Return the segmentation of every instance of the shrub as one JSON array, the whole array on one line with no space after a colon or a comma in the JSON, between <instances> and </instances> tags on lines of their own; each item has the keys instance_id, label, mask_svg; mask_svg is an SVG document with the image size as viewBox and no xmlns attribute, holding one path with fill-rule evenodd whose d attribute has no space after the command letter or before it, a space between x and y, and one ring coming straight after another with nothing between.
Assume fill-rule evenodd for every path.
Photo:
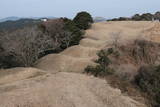
<instances>
[{"instance_id":1,"label":"shrub","mask_svg":"<svg viewBox=\"0 0 160 107\"><path fill-rule=\"evenodd\" d=\"M137 14L135 14L134 17L133 15L131 19L137 21L152 21L152 20L155 16L149 13L145 13L141 15Z\"/></svg>"},{"instance_id":2,"label":"shrub","mask_svg":"<svg viewBox=\"0 0 160 107\"><path fill-rule=\"evenodd\" d=\"M160 20L160 11L159 11L157 12L156 12L154 16L156 20L157 19Z\"/></svg>"},{"instance_id":3,"label":"shrub","mask_svg":"<svg viewBox=\"0 0 160 107\"><path fill-rule=\"evenodd\" d=\"M111 48L110 50L109 48L108 51L102 50L97 54L99 57L97 61L95 61L103 66L108 66L110 63L110 59L108 58L108 54L109 56L112 52Z\"/></svg>"},{"instance_id":4,"label":"shrub","mask_svg":"<svg viewBox=\"0 0 160 107\"><path fill-rule=\"evenodd\" d=\"M85 71L86 73L94 75L95 77L99 76L99 75L103 70L101 66L99 65L95 66L97 67L89 66L88 65L85 69Z\"/></svg>"},{"instance_id":5,"label":"shrub","mask_svg":"<svg viewBox=\"0 0 160 107\"><path fill-rule=\"evenodd\" d=\"M152 102L153 107L159 107L160 105L160 66L150 66L148 67L142 67L139 69L139 73L136 77L135 81L136 83L142 90L143 91L147 93L151 96L153 101Z\"/></svg>"},{"instance_id":6,"label":"shrub","mask_svg":"<svg viewBox=\"0 0 160 107\"><path fill-rule=\"evenodd\" d=\"M91 25L92 22L93 24L93 21L92 17L89 13L85 12L81 12L77 14L73 21L76 23L77 27L84 30L88 29Z\"/></svg>"},{"instance_id":7,"label":"shrub","mask_svg":"<svg viewBox=\"0 0 160 107\"><path fill-rule=\"evenodd\" d=\"M141 16L138 14L134 14L136 15L132 16L132 20L139 21L141 20Z\"/></svg>"},{"instance_id":8,"label":"shrub","mask_svg":"<svg viewBox=\"0 0 160 107\"><path fill-rule=\"evenodd\" d=\"M101 50L97 55L99 56L98 60L95 61L98 65L94 67L92 66L90 66L86 67L85 72L88 73L92 74L97 77L98 76L103 76L111 74L115 71L109 67L109 64L111 64L111 62L109 58L107 57L113 53L113 52L112 48L109 49L107 51L105 50Z\"/></svg>"},{"instance_id":9,"label":"shrub","mask_svg":"<svg viewBox=\"0 0 160 107\"><path fill-rule=\"evenodd\" d=\"M155 17L153 15L149 13L146 13L141 15L141 20L148 21L152 21L152 17L153 18Z\"/></svg>"}]
</instances>

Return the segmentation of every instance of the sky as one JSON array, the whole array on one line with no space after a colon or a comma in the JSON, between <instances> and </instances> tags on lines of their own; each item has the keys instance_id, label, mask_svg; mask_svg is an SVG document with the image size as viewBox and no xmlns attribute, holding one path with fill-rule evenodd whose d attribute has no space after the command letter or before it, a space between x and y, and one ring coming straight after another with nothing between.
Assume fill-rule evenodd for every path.
<instances>
[{"instance_id":1,"label":"sky","mask_svg":"<svg viewBox=\"0 0 160 107\"><path fill-rule=\"evenodd\" d=\"M77 13L81 11L86 11L90 13L93 17L98 16L104 17L108 19L117 17L122 16L131 16L135 14L136 13L146 13L148 12L153 13L157 11L160 11L160 0L0 0L0 18L9 17L9 16L28 17L43 17L47 16L64 17L73 18L76 14Z\"/></svg>"}]
</instances>

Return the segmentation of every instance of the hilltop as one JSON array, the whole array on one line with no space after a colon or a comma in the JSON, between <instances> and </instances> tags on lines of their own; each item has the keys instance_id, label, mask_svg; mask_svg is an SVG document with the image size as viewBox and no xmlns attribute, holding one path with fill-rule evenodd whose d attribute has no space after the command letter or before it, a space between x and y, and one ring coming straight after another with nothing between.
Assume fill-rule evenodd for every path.
<instances>
[{"instance_id":1,"label":"hilltop","mask_svg":"<svg viewBox=\"0 0 160 107\"><path fill-rule=\"evenodd\" d=\"M1 76L0 83L0 106L3 107L18 107L16 106L25 107L73 107L121 107L147 107L144 100L142 96L129 96L121 92L121 90L113 88L108 82L103 79L99 79L95 77L84 74L83 73L87 65L95 65L94 61L97 57L96 53L100 50L111 46L114 38L112 34L121 31L119 43L123 45L126 45L132 41L140 38L146 40L150 40L157 43L160 43L159 36L157 35L152 35L152 40L150 35L144 35L150 30L158 34L160 30L156 30L160 28L160 25L156 22L141 22L127 21L125 22L107 22L97 23L93 24L91 29L87 30L83 38L80 42L80 44L69 48L58 54L51 54L44 57L37 61L33 68L18 68L6 70L1 70L0 75ZM132 74L137 71L131 70ZM156 29L154 28L156 24ZM131 66L135 66L134 64ZM135 100L140 99L142 100Z\"/></svg>"}]
</instances>

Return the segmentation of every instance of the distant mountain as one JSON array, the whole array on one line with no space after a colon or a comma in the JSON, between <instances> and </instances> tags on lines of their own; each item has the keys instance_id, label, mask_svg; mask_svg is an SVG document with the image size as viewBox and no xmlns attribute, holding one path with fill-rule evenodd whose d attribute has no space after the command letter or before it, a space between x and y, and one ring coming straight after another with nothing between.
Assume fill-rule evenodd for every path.
<instances>
[{"instance_id":1,"label":"distant mountain","mask_svg":"<svg viewBox=\"0 0 160 107\"><path fill-rule=\"evenodd\" d=\"M46 17L29 17L29 19L40 19L44 18L51 19L56 19L58 17L48 16Z\"/></svg>"},{"instance_id":2,"label":"distant mountain","mask_svg":"<svg viewBox=\"0 0 160 107\"><path fill-rule=\"evenodd\" d=\"M11 21L16 21L22 19L35 19L38 20L36 19L46 18L51 19L55 19L56 17L49 16L47 17L19 17L11 16L13 17L8 17L1 19L0 18L0 22Z\"/></svg>"},{"instance_id":3,"label":"distant mountain","mask_svg":"<svg viewBox=\"0 0 160 107\"><path fill-rule=\"evenodd\" d=\"M41 19L43 18L52 19L56 19L56 17L50 17L52 16L48 17L34 17L26 18L14 17L10 17L2 19L0 19L0 32L3 31L13 31L17 29L26 27L27 26L35 26L33 25L38 24L42 22Z\"/></svg>"},{"instance_id":4,"label":"distant mountain","mask_svg":"<svg viewBox=\"0 0 160 107\"><path fill-rule=\"evenodd\" d=\"M95 21L93 22L99 22L106 21L106 18L100 17L96 17L92 19Z\"/></svg>"},{"instance_id":5,"label":"distant mountain","mask_svg":"<svg viewBox=\"0 0 160 107\"><path fill-rule=\"evenodd\" d=\"M13 17L15 16L11 17L7 17L2 19L0 19L0 22L11 21L16 21L20 19L19 17Z\"/></svg>"},{"instance_id":6,"label":"distant mountain","mask_svg":"<svg viewBox=\"0 0 160 107\"><path fill-rule=\"evenodd\" d=\"M41 21L40 19L21 19L14 21L10 21L0 22L0 31L12 31L18 29L23 28L27 26L33 26L42 22Z\"/></svg>"}]
</instances>

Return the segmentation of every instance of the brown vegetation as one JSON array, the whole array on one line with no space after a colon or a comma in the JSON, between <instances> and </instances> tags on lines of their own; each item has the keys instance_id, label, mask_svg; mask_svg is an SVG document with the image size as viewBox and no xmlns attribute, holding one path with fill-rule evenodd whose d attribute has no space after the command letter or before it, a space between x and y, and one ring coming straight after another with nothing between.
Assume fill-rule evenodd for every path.
<instances>
[{"instance_id":1,"label":"brown vegetation","mask_svg":"<svg viewBox=\"0 0 160 107\"><path fill-rule=\"evenodd\" d=\"M113 48L111 48L104 50L100 51L98 54L99 57L97 61L95 61L99 64L95 67L91 66L88 66L85 70L86 73L92 74L95 76L106 78L107 81L114 87L118 88L122 90L122 92L126 93L136 99L143 101L146 101L143 99L139 99L143 96L150 100L150 102L153 106L154 107L158 107L155 105L159 105L158 103L158 95L156 98L152 96L157 95L159 91L154 91L158 89L159 85L155 84L159 82L159 77L158 75L159 71L155 72L154 70L155 68L154 67L147 70L147 68L142 70L141 69L142 66L147 65L156 65L156 64L160 65L160 61L158 60L160 57L159 53L160 51L160 44L144 40L136 40L132 43L125 45L119 46L121 45L114 45L118 43L117 38L116 39L113 44ZM140 91L138 87L143 87L141 88L148 91L140 92ZM150 81L154 82L154 84L150 83L151 85L147 85ZM148 92L150 94L144 94L144 92ZM152 85L152 91L149 91L151 88ZM141 82L135 82L135 80L139 81ZM147 96L151 96L151 98L149 97ZM118 35L117 33L116 36Z\"/></svg>"},{"instance_id":2,"label":"brown vegetation","mask_svg":"<svg viewBox=\"0 0 160 107\"><path fill-rule=\"evenodd\" d=\"M48 55L39 60L34 67L41 69L43 69L45 73L37 76L37 73L42 72L41 70L36 73L36 70L25 68L18 70L19 68L16 69L17 72L12 71L12 69L8 72L4 71L6 76L0 80L4 84L0 86L0 104L3 106L14 107L19 106L23 106L48 107L46 106L63 107L79 106L84 107L103 107L107 106L112 107L147 107L147 105L143 102L143 98L141 97L141 93L142 92L138 93L135 87L129 83L134 79L130 79L130 76L134 76L133 74L137 73L138 65L142 64L139 62L139 64L134 63L137 61L133 58L132 51L133 50L137 49L133 46L129 46L135 44L135 42L130 42L138 38L139 38L139 34L142 30L150 28L155 23L147 22L105 22L93 24L92 29L87 30L85 37L80 43L80 45L68 48L64 52L57 54ZM88 65L94 62L92 61L97 58L96 53L99 49L104 49L104 46L106 50L109 48L113 48L113 54L107 55L107 56L112 62L105 69L108 70L107 68L115 68L116 71L111 74L109 73L106 79L107 81L90 76L79 74ZM121 31L120 37L117 48L111 46L113 43L112 32L117 33L115 32ZM131 48L130 50L122 51L121 46L125 48ZM144 48L140 48L139 43L136 42L136 47L141 50ZM141 56L143 51L138 54L135 54L135 56ZM127 94L133 96L128 98ZM113 85L116 89L110 86ZM115 73L122 73L120 75ZM73 73L78 71L79 73ZM9 75L6 73L11 73ZM108 65L106 62L105 65ZM64 73L69 72L71 73ZM147 37L144 38L147 39ZM100 73L103 74L103 72Z\"/></svg>"},{"instance_id":3,"label":"brown vegetation","mask_svg":"<svg viewBox=\"0 0 160 107\"><path fill-rule=\"evenodd\" d=\"M37 61L40 58L48 54L56 52L59 52L69 47L70 46L78 44L82 37L82 33L71 20L62 18L60 19L50 20L39 25L40 26L27 27L13 31L14 32L7 32L7 31L0 34L1 49L0 58L0 67L2 68L19 67L23 67L32 66L36 60Z\"/></svg>"},{"instance_id":4,"label":"brown vegetation","mask_svg":"<svg viewBox=\"0 0 160 107\"><path fill-rule=\"evenodd\" d=\"M43 33L36 27L31 27L33 28L26 28L12 32L13 33L7 33L7 31L4 35L0 36L1 48L4 50L0 53L1 59L1 64L4 64L4 68L6 66L10 67L23 66L31 66L38 58L40 54L47 50L56 48L57 47L57 43L56 45L53 39L52 39L47 35Z\"/></svg>"}]
</instances>

